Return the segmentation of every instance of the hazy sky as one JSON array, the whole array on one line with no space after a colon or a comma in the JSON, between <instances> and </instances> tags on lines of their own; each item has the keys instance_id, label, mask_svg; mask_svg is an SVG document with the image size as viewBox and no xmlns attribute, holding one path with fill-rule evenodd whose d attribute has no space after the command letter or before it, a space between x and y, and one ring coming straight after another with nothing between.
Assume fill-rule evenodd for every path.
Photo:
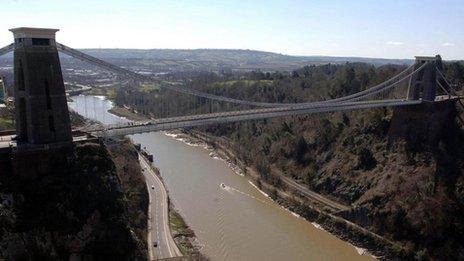
<instances>
[{"instance_id":1,"label":"hazy sky","mask_svg":"<svg viewBox=\"0 0 464 261\"><path fill-rule=\"evenodd\" d=\"M153 0L114 0L108 1L86 0L0 0L0 46L12 43L12 35L7 29L20 26L39 27L49 27L62 29L57 36L58 41L75 48L99 47L128 48L230 48L251 49L276 52L295 55L319 55L400 58L411 58L415 55L431 55L439 53L446 59L464 59L464 0L286 0L257 0L239 1L217 0L200 0L196 1L176 0L157 1Z\"/></svg>"}]
</instances>

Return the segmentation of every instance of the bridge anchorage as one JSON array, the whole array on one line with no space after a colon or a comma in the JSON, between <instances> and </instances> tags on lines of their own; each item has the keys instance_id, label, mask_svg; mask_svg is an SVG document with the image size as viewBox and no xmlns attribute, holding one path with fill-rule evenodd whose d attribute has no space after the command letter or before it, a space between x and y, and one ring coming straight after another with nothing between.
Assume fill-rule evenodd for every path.
<instances>
[{"instance_id":1,"label":"bridge anchorage","mask_svg":"<svg viewBox=\"0 0 464 261\"><path fill-rule=\"evenodd\" d=\"M437 96L437 91L442 90L447 99L457 99L458 97L441 72L443 66L440 56L430 57L416 57L415 63L386 81L361 91L346 96L318 101L294 103L288 103L253 101L222 96L201 91L162 81L155 77L134 72L128 69L117 66L54 41L56 29L18 28L11 30L15 37L15 43L0 49L0 55L14 50L14 56L16 114L18 141L29 144L47 144L71 141L68 110L65 98L65 93L57 51L112 72L120 77L139 82L157 82L163 90L197 97L204 100L249 106L255 109L205 113L194 115L160 118L142 122L135 122L127 124L88 127L82 130L98 136L109 136L133 134L146 132L223 123L307 114L385 107L395 107L415 105L444 99L444 96Z\"/></svg>"}]
</instances>

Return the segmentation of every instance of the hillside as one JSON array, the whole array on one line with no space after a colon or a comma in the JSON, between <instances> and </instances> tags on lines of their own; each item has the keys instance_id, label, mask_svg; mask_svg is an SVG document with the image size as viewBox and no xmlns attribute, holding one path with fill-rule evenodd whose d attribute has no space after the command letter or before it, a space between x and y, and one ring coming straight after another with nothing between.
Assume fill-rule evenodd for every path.
<instances>
[{"instance_id":1,"label":"hillside","mask_svg":"<svg viewBox=\"0 0 464 261\"><path fill-rule=\"evenodd\" d=\"M378 65L385 64L408 64L413 61L409 59L390 59L374 58L352 57L311 56L293 56L276 53L253 50L231 49L149 49L145 50L141 49L82 49L85 53L106 59L143 59L193 61L212 61L224 63L243 63L256 65L270 63L290 64L297 63L326 63L330 62L334 63L349 62L364 62Z\"/></svg>"},{"instance_id":2,"label":"hillside","mask_svg":"<svg viewBox=\"0 0 464 261\"><path fill-rule=\"evenodd\" d=\"M394 64L399 65L410 64L413 62L412 57L407 59L394 59L354 57L316 56L295 56L276 53L253 50L229 49L111 49L103 48L101 49L79 49L85 53L121 66L130 66L145 67L153 69L159 69L176 68L184 70L209 70L228 69L245 70L247 71L260 69L267 71L275 71L279 70L286 71L294 70L306 65L313 64L324 64L329 63L342 64L348 62L361 62L380 66L388 64ZM12 64L12 53L0 57L0 67L7 66ZM61 55L61 60L64 66L76 63L77 61L65 55Z\"/></svg>"},{"instance_id":3,"label":"hillside","mask_svg":"<svg viewBox=\"0 0 464 261\"><path fill-rule=\"evenodd\" d=\"M129 49L84 49L82 51L96 57L118 63L135 66L148 66L154 68L162 68L166 67L198 70L216 70L220 69L249 70L257 69L274 71L277 70L292 70L305 65L310 64L338 63L353 62L364 62L373 64L377 66L388 64L410 64L413 60L403 59L388 59L372 58L350 57L310 56L293 56L276 53L252 50L228 49L151 49L147 50Z\"/></svg>"}]
</instances>

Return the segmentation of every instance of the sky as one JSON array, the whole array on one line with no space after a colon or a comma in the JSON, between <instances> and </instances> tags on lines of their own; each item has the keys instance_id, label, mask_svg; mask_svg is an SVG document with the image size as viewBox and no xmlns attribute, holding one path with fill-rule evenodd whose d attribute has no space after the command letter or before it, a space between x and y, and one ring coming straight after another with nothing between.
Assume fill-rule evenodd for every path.
<instances>
[{"instance_id":1,"label":"sky","mask_svg":"<svg viewBox=\"0 0 464 261\"><path fill-rule=\"evenodd\" d=\"M430 55L441 54L444 59L464 59L464 0L281 0L254 0L242 1L220 0L164 0L113 0L109 1L89 0L0 0L0 47L13 42L12 35L7 29L18 27L37 27L58 28L57 41L75 48L134 48L143 49L160 48L187 49L206 48L249 49L274 52L292 55L317 55L389 58L412 58L417 55Z\"/></svg>"}]
</instances>

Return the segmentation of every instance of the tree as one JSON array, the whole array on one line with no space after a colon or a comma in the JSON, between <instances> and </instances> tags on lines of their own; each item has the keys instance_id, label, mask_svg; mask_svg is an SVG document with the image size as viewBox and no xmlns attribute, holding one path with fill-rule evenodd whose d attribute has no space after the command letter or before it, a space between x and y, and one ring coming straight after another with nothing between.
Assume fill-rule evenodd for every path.
<instances>
[{"instance_id":1,"label":"tree","mask_svg":"<svg viewBox=\"0 0 464 261\"><path fill-rule=\"evenodd\" d=\"M298 163L301 164L305 163L305 157L304 157L307 151L308 144L307 143L303 136L299 136L299 137L297 140L295 150L295 158Z\"/></svg>"},{"instance_id":2,"label":"tree","mask_svg":"<svg viewBox=\"0 0 464 261\"><path fill-rule=\"evenodd\" d=\"M304 176L303 178L305 183L307 184L309 188L312 188L313 186L313 180L314 180L316 176L316 172L315 171L311 169L312 170L307 171Z\"/></svg>"}]
</instances>

